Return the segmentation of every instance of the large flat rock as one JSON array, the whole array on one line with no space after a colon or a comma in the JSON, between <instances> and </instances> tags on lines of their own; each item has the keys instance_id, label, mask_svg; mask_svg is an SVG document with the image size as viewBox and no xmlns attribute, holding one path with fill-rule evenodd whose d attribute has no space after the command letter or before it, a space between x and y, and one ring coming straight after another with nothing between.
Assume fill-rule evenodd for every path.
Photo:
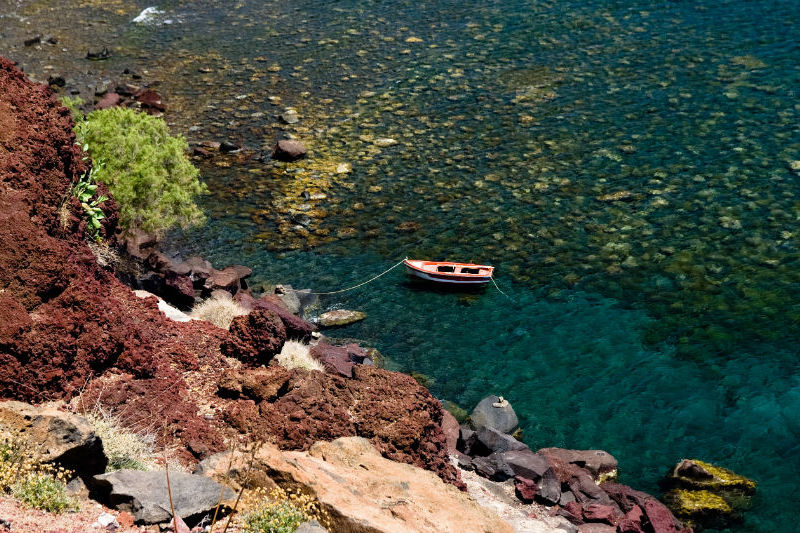
<instances>
[{"instance_id":1,"label":"large flat rock","mask_svg":"<svg viewBox=\"0 0 800 533\"><path fill-rule=\"evenodd\" d=\"M94 477L94 485L104 501L116 509L126 511L132 514L136 522L148 524L166 522L171 519L171 509L165 471L141 471L125 469ZM213 512L218 503L222 489L221 485L206 477L178 472L170 472L170 486L176 514L187 521L199 518L206 514ZM226 488L222 500L227 501L235 497L233 492Z\"/></svg>"},{"instance_id":2,"label":"large flat rock","mask_svg":"<svg viewBox=\"0 0 800 533\"><path fill-rule=\"evenodd\" d=\"M281 451L270 445L262 446L255 458L254 471L267 473L282 485L293 486L301 485L315 495L332 520L328 527L329 531L369 533L513 533L511 526L491 511L480 506L469 495L446 483L433 473L407 464L384 459L369 441L360 437L347 437L328 442L316 442L308 452ZM204 474L214 476L224 476L228 469L231 452L226 452L201 463ZM249 454L236 452L230 474L233 479L241 478L247 468ZM272 482L262 479L266 486Z\"/></svg>"}]
</instances>

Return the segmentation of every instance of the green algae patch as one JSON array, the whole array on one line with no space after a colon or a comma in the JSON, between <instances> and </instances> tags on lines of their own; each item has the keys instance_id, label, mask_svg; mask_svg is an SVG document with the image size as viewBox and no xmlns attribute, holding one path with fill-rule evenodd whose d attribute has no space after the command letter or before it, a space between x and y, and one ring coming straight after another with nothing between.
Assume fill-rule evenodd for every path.
<instances>
[{"instance_id":1,"label":"green algae patch","mask_svg":"<svg viewBox=\"0 0 800 533\"><path fill-rule=\"evenodd\" d=\"M672 512L686 524L696 529L724 527L732 521L740 519L741 515L734 510L723 498L709 491L703 490L696 491L680 489L676 489L664 494L665 502Z\"/></svg>"}]
</instances>

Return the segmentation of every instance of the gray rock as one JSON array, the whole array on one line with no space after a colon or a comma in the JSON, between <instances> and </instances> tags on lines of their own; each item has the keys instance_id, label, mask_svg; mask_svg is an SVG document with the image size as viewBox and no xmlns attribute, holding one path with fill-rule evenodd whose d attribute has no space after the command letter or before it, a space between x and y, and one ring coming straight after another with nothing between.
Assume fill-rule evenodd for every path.
<instances>
[{"instance_id":1,"label":"gray rock","mask_svg":"<svg viewBox=\"0 0 800 533\"><path fill-rule=\"evenodd\" d=\"M292 109L288 109L278 117L286 124L294 124L300 121L296 111Z\"/></svg>"},{"instance_id":2,"label":"gray rock","mask_svg":"<svg viewBox=\"0 0 800 533\"><path fill-rule=\"evenodd\" d=\"M274 291L292 314L299 315L302 310L302 305L299 297L290 285L277 285Z\"/></svg>"},{"instance_id":3,"label":"gray rock","mask_svg":"<svg viewBox=\"0 0 800 533\"><path fill-rule=\"evenodd\" d=\"M108 461L104 453L101 439L97 437L91 425L84 418L51 406L36 407L22 402L12 401L0 402L0 433L6 436L20 439L33 449L37 450L43 462L62 465L81 477L88 477L104 471Z\"/></svg>"},{"instance_id":4,"label":"gray rock","mask_svg":"<svg viewBox=\"0 0 800 533\"><path fill-rule=\"evenodd\" d=\"M561 484L552 469L547 469L541 479L537 483L536 481L537 487L536 499L546 504L551 505L557 504L560 500L562 492L561 489Z\"/></svg>"},{"instance_id":5,"label":"gray rock","mask_svg":"<svg viewBox=\"0 0 800 533\"><path fill-rule=\"evenodd\" d=\"M310 289L300 289L294 291L295 295L299 298L301 306L301 310L304 311L310 308L315 307L318 303L319 299L318 295L314 294Z\"/></svg>"},{"instance_id":6,"label":"gray rock","mask_svg":"<svg viewBox=\"0 0 800 533\"><path fill-rule=\"evenodd\" d=\"M510 466L504 462L502 455L494 453L486 457L477 457L472 460L472 466L478 474L494 481L504 481L514 476L514 473Z\"/></svg>"},{"instance_id":7,"label":"gray rock","mask_svg":"<svg viewBox=\"0 0 800 533\"><path fill-rule=\"evenodd\" d=\"M502 453L503 460L516 475L532 480L536 483L536 499L550 505L558 503L561 497L561 484L547 460L542 456L527 449Z\"/></svg>"},{"instance_id":8,"label":"gray rock","mask_svg":"<svg viewBox=\"0 0 800 533\"><path fill-rule=\"evenodd\" d=\"M299 526L295 533L329 533L318 521L314 520L313 521L305 522Z\"/></svg>"},{"instance_id":9,"label":"gray rock","mask_svg":"<svg viewBox=\"0 0 800 533\"><path fill-rule=\"evenodd\" d=\"M518 429L519 425L518 418L510 404L506 401L504 406L500 407L495 407L492 405L500 403L500 397L492 395L485 398L476 406L470 416L471 423L476 430L482 427L490 427L507 434L513 434Z\"/></svg>"},{"instance_id":10,"label":"gray rock","mask_svg":"<svg viewBox=\"0 0 800 533\"><path fill-rule=\"evenodd\" d=\"M466 425L461 425L459 429L459 437L457 445L457 450L464 453L464 454L469 455L470 449L475 440L474 436L476 432Z\"/></svg>"},{"instance_id":11,"label":"gray rock","mask_svg":"<svg viewBox=\"0 0 800 533\"><path fill-rule=\"evenodd\" d=\"M170 505L165 472L161 471L147 472L127 469L93 477L93 486L104 503L119 510L123 510L132 514L137 523L151 524L165 522L171 519ZM217 504L222 490L222 486L208 478L201 476L175 472L170 474L170 485L176 514L185 519L199 518L206 514L213 512ZM235 494L227 487L223 495L223 500L235 499Z\"/></svg>"},{"instance_id":12,"label":"gray rock","mask_svg":"<svg viewBox=\"0 0 800 533\"><path fill-rule=\"evenodd\" d=\"M537 482L544 476L546 471L551 469L550 465L544 457L535 453L528 449L520 450L509 451L502 454L505 462L511 467L515 474Z\"/></svg>"},{"instance_id":13,"label":"gray rock","mask_svg":"<svg viewBox=\"0 0 800 533\"><path fill-rule=\"evenodd\" d=\"M475 442L471 445L470 455L488 455L495 452L503 452L525 450L529 449L528 446L507 434L502 433L490 427L481 427L475 433Z\"/></svg>"}]
</instances>

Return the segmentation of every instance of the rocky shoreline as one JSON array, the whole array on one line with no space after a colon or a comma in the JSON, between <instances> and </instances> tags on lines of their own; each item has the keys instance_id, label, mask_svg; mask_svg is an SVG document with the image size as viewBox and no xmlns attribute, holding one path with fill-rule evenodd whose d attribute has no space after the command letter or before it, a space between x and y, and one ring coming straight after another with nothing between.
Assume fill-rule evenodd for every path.
<instances>
[{"instance_id":1,"label":"rocky shoreline","mask_svg":"<svg viewBox=\"0 0 800 533\"><path fill-rule=\"evenodd\" d=\"M86 245L85 230L68 191L85 168L72 134L69 113L55 102L48 88L30 83L10 62L0 58L0 106L5 124L0 136L0 200L5 209L0 217L0 270L15 274L1 279L0 296L0 397L34 403L60 400L79 412L87 405L100 406L131 427L164 428L158 435L158 445L176 447L181 462L213 477L212 463L229 454L234 443L270 442L274 445L259 461L267 475L263 483L302 484L338 517L338 532L368 520L357 503L342 497L347 483L315 485L323 470L336 467L340 478L352 475L366 487L378 482L355 475L359 467L419 481L420 488L402 488L399 494L362 492L355 502L372 501L376 513L361 531L530 531L525 524L514 528L466 498L462 469L512 487L520 504L541 515L537 531L593 533L676 533L690 531L653 497L612 482L617 461L605 452L547 448L534 452L511 435L517 428L516 414L500 397L490 397L473 411L469 425L460 425L426 389L409 376L376 367L370 353L357 345L335 346L315 338L318 327L297 315L314 300L311 294L289 290L254 297L246 281L253 271L238 264L218 270L200 257L179 260L163 255L152 239L138 233L117 238L113 203L102 228L108 245L120 247L120 256L100 265L102 254ZM130 288L149 291L184 311L211 296L230 298L247 310L227 331L202 320L174 321L162 314L157 298L138 298ZM323 364L325 372L282 368L274 359L287 339L314 340L312 355ZM71 465L90 486L100 470ZM381 497L406 499L401 510L379 501ZM417 472L412 466L433 472L439 479ZM450 495L442 500L430 499L440 490Z\"/></svg>"}]
</instances>

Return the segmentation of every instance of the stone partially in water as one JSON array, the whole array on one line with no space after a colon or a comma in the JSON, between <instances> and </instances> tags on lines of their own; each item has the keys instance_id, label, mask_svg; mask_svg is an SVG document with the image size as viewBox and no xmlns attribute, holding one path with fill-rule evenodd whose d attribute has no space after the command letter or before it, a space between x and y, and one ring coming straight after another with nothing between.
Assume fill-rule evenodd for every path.
<instances>
[{"instance_id":1,"label":"stone partially in water","mask_svg":"<svg viewBox=\"0 0 800 533\"><path fill-rule=\"evenodd\" d=\"M697 460L684 459L674 467L662 482L663 487L671 489L665 493L665 500L670 509L679 517L699 527L712 528L723 528L742 519L741 512L750 508L751 500L756 488L756 482L727 469Z\"/></svg>"},{"instance_id":2,"label":"stone partially in water","mask_svg":"<svg viewBox=\"0 0 800 533\"><path fill-rule=\"evenodd\" d=\"M491 427L503 433L512 434L519 426L519 422L516 414L512 406L507 402L501 407L495 407L492 405L500 403L500 397L492 395L485 398L476 406L470 416L472 425L477 429L484 427Z\"/></svg>"},{"instance_id":3,"label":"stone partially in water","mask_svg":"<svg viewBox=\"0 0 800 533\"><path fill-rule=\"evenodd\" d=\"M307 151L304 145L300 142L296 140L290 140L284 139L277 142L272 154L272 158L281 161L292 162L302 158L306 155Z\"/></svg>"},{"instance_id":4,"label":"stone partially in water","mask_svg":"<svg viewBox=\"0 0 800 533\"><path fill-rule=\"evenodd\" d=\"M366 313L360 311L346 310L332 310L319 315L318 322L322 327L333 327L346 325L363 320L367 317Z\"/></svg>"}]
</instances>

